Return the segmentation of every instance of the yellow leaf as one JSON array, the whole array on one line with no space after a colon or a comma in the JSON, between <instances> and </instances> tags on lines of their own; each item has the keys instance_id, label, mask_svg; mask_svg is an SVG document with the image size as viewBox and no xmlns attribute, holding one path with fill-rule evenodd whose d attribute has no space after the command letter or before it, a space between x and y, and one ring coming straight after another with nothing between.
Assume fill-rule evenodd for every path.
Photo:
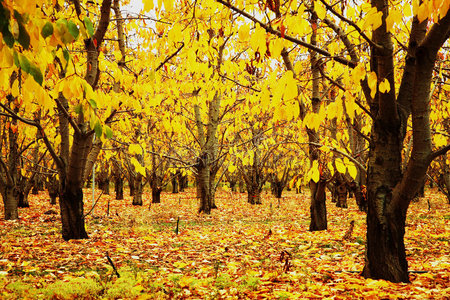
<instances>
[{"instance_id":1,"label":"yellow leaf","mask_svg":"<svg viewBox=\"0 0 450 300\"><path fill-rule=\"evenodd\" d=\"M372 18L372 30L375 30L382 25L382 12L378 11L380 12L375 13Z\"/></svg>"},{"instance_id":2,"label":"yellow leaf","mask_svg":"<svg viewBox=\"0 0 450 300\"><path fill-rule=\"evenodd\" d=\"M365 29L369 27L372 27L372 30L376 30L382 23L382 12L379 11L378 12L376 7L372 7L368 12L365 18L364 24L363 25L363 29Z\"/></svg>"},{"instance_id":3,"label":"yellow leaf","mask_svg":"<svg viewBox=\"0 0 450 300\"><path fill-rule=\"evenodd\" d=\"M330 160L327 164L327 166L331 174L331 176L333 176L335 172L333 165L331 161Z\"/></svg>"},{"instance_id":4,"label":"yellow leaf","mask_svg":"<svg viewBox=\"0 0 450 300\"><path fill-rule=\"evenodd\" d=\"M342 159L338 158L336 158L335 161L336 168L339 173L345 174L346 172L346 167L343 162Z\"/></svg>"},{"instance_id":5,"label":"yellow leaf","mask_svg":"<svg viewBox=\"0 0 450 300\"><path fill-rule=\"evenodd\" d=\"M377 90L377 77L376 73L372 71L372 72L369 73L367 77L369 87L371 91L371 97L374 98Z\"/></svg>"},{"instance_id":6,"label":"yellow leaf","mask_svg":"<svg viewBox=\"0 0 450 300\"><path fill-rule=\"evenodd\" d=\"M386 77L379 85L379 89L381 93L388 93L390 90L390 84Z\"/></svg>"},{"instance_id":7,"label":"yellow leaf","mask_svg":"<svg viewBox=\"0 0 450 300\"><path fill-rule=\"evenodd\" d=\"M228 167L228 172L230 173L234 173L236 169L236 166L232 164L231 163Z\"/></svg>"},{"instance_id":8,"label":"yellow leaf","mask_svg":"<svg viewBox=\"0 0 450 300\"><path fill-rule=\"evenodd\" d=\"M65 80L61 83L62 87L62 92L65 98L67 99L71 99L73 94L72 90L71 89L71 84L66 80Z\"/></svg>"},{"instance_id":9,"label":"yellow leaf","mask_svg":"<svg viewBox=\"0 0 450 300\"><path fill-rule=\"evenodd\" d=\"M250 36L249 32L250 30L250 26L246 24L241 26L240 27L238 33L239 40L242 41L247 41Z\"/></svg>"},{"instance_id":10,"label":"yellow leaf","mask_svg":"<svg viewBox=\"0 0 450 300\"><path fill-rule=\"evenodd\" d=\"M323 5L323 4L317 1L316 3L315 1L315 8L314 6L317 15L319 19L323 20L324 18L325 20L326 13L326 9Z\"/></svg>"},{"instance_id":11,"label":"yellow leaf","mask_svg":"<svg viewBox=\"0 0 450 300\"><path fill-rule=\"evenodd\" d=\"M277 39L273 39L270 44L271 46L270 50L272 57L276 59L279 57L280 57L282 49L283 49L283 43L281 40Z\"/></svg>"},{"instance_id":12,"label":"yellow leaf","mask_svg":"<svg viewBox=\"0 0 450 300\"><path fill-rule=\"evenodd\" d=\"M315 182L317 183L320 179L320 174L318 165L318 161L316 160L314 160L311 169L311 179Z\"/></svg>"},{"instance_id":13,"label":"yellow leaf","mask_svg":"<svg viewBox=\"0 0 450 300\"><path fill-rule=\"evenodd\" d=\"M144 168L135 157L132 157L130 160L131 163L134 167L136 172L144 176L146 176L145 166Z\"/></svg>"},{"instance_id":14,"label":"yellow leaf","mask_svg":"<svg viewBox=\"0 0 450 300\"><path fill-rule=\"evenodd\" d=\"M172 10L173 8L173 0L163 0L165 11L168 12Z\"/></svg>"},{"instance_id":15,"label":"yellow leaf","mask_svg":"<svg viewBox=\"0 0 450 300\"><path fill-rule=\"evenodd\" d=\"M143 151L142 150L141 146L137 144L130 144L128 150L130 154L136 154L141 155Z\"/></svg>"},{"instance_id":16,"label":"yellow leaf","mask_svg":"<svg viewBox=\"0 0 450 300\"><path fill-rule=\"evenodd\" d=\"M253 33L250 38L250 45L251 47L255 52L258 51L262 57L266 52L267 48L266 43L266 34L265 29L263 29L258 23Z\"/></svg>"},{"instance_id":17,"label":"yellow leaf","mask_svg":"<svg viewBox=\"0 0 450 300\"><path fill-rule=\"evenodd\" d=\"M147 12L153 9L154 7L154 5L153 0L142 0L144 6L143 9L144 12Z\"/></svg>"},{"instance_id":18,"label":"yellow leaf","mask_svg":"<svg viewBox=\"0 0 450 300\"><path fill-rule=\"evenodd\" d=\"M366 72L363 64L358 64L358 66L353 69L352 72L352 78L355 83L359 84L360 80L364 79Z\"/></svg>"},{"instance_id":19,"label":"yellow leaf","mask_svg":"<svg viewBox=\"0 0 450 300\"><path fill-rule=\"evenodd\" d=\"M8 68L12 66L14 62L12 50L11 49L7 47L3 47L2 51L0 51L0 58L2 58L2 60L0 60L1 66L5 68Z\"/></svg>"},{"instance_id":20,"label":"yellow leaf","mask_svg":"<svg viewBox=\"0 0 450 300\"><path fill-rule=\"evenodd\" d=\"M430 13L428 9L428 5L426 3L422 3L419 7L417 11L417 17L419 21L419 22L423 22L426 18L427 19Z\"/></svg>"},{"instance_id":21,"label":"yellow leaf","mask_svg":"<svg viewBox=\"0 0 450 300\"><path fill-rule=\"evenodd\" d=\"M176 23L169 32L168 34L168 38L170 42L178 42L181 38L183 36L182 33L182 26L178 23Z\"/></svg>"},{"instance_id":22,"label":"yellow leaf","mask_svg":"<svg viewBox=\"0 0 450 300\"><path fill-rule=\"evenodd\" d=\"M15 80L12 86L11 90L11 94L14 98L15 97L19 96L20 92L19 87L19 80Z\"/></svg>"},{"instance_id":23,"label":"yellow leaf","mask_svg":"<svg viewBox=\"0 0 450 300\"><path fill-rule=\"evenodd\" d=\"M393 27L395 22L394 15L390 13L387 17L386 20L386 29L388 32L392 32Z\"/></svg>"},{"instance_id":24,"label":"yellow leaf","mask_svg":"<svg viewBox=\"0 0 450 300\"><path fill-rule=\"evenodd\" d=\"M347 170L350 176L354 179L356 179L357 173L357 169L353 162L350 162L347 166Z\"/></svg>"},{"instance_id":25,"label":"yellow leaf","mask_svg":"<svg viewBox=\"0 0 450 300\"><path fill-rule=\"evenodd\" d=\"M387 31L392 32L392 30L396 22L396 21L401 22L402 17L402 13L400 11L396 10L393 10L389 12L389 14L386 19L386 23Z\"/></svg>"},{"instance_id":26,"label":"yellow leaf","mask_svg":"<svg viewBox=\"0 0 450 300\"><path fill-rule=\"evenodd\" d=\"M298 96L298 92L297 83L294 77L293 76L293 72L289 70L283 75L285 77L286 83L284 94L284 100L290 100Z\"/></svg>"},{"instance_id":27,"label":"yellow leaf","mask_svg":"<svg viewBox=\"0 0 450 300\"><path fill-rule=\"evenodd\" d=\"M288 120L288 115L286 109L287 108L283 105L279 105L275 107L274 115L273 120L275 122L277 121Z\"/></svg>"}]
</instances>

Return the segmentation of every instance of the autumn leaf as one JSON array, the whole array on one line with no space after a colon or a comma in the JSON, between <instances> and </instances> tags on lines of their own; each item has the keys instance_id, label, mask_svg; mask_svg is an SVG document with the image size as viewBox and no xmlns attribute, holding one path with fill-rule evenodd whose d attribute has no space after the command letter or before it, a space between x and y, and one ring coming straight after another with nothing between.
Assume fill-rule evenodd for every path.
<instances>
[{"instance_id":1,"label":"autumn leaf","mask_svg":"<svg viewBox=\"0 0 450 300\"><path fill-rule=\"evenodd\" d=\"M390 84L386 77L379 85L379 91L382 93L388 93L390 90Z\"/></svg>"}]
</instances>

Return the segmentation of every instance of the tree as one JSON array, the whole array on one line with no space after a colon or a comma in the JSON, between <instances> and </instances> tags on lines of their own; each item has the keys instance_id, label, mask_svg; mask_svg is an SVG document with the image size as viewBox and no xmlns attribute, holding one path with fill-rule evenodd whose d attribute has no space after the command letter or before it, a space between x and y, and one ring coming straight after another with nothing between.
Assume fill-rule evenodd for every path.
<instances>
[{"instance_id":1,"label":"tree","mask_svg":"<svg viewBox=\"0 0 450 300\"><path fill-rule=\"evenodd\" d=\"M90 21L87 17L79 25L83 27L82 33L86 38L83 44L86 52L85 75L83 79L76 74L76 69L68 68L70 57L68 48L80 35L80 29L74 21L63 18L55 20L54 24L49 20L42 28L38 25L43 14L34 7L19 7L22 11L31 12L32 19L26 24L23 18L19 28L21 33L17 41L24 49L28 49L30 43L34 45L33 51L43 51L45 56L58 46L61 51L54 57L54 61L46 60L49 66L48 77L59 73L59 82L57 88L51 87L51 95L58 111L60 145L58 154L43 125L41 119L33 120L25 118L5 104L0 103L7 116L13 119L35 127L40 131L43 140L56 165L59 174L60 188L60 207L62 226L62 235L65 240L88 238L84 224L83 203L83 172L86 166L86 160L92 145L93 135L101 136L103 132L102 126L95 112L97 105L94 99L100 73L99 64L99 57L100 49L108 27L110 15L111 0L104 0L100 8L100 18L95 32ZM24 99L24 108L33 111L40 106L33 103L34 98L44 102L44 107L46 111L52 106L49 97L42 88L43 78L41 70L30 62L31 57L29 53L20 54L19 49L15 45L15 41L9 42L5 27L2 32L10 51L16 58L16 67L21 68L24 72L23 90L20 96ZM25 24L33 32L40 31L39 39L25 38L26 34ZM75 10L78 20L83 19L79 1L73 1ZM2 13L12 13L12 6L1 6ZM40 39L48 39L49 47L40 49L39 43L47 43ZM74 111L78 114L76 118L72 117L70 104L75 103ZM106 124L111 120L116 111L113 111L105 121ZM56 5L55 12L58 16L62 8ZM73 130L73 140L70 144L70 130ZM74 72L67 78L68 71ZM58 72L55 65L60 67Z\"/></svg>"},{"instance_id":2,"label":"tree","mask_svg":"<svg viewBox=\"0 0 450 300\"><path fill-rule=\"evenodd\" d=\"M399 7L393 7L385 0L373 0L370 6L360 6L366 20L362 30L354 20L355 16L353 7L339 13L325 1L319 1L321 20L329 12L341 22L341 28L354 28L368 45L364 50L370 51L367 55L370 59L370 70L366 73L364 64L334 56L334 61L355 69L353 73L364 92L370 111L364 108L372 118L367 180L368 202L366 263L363 272L363 276L379 279L385 279L396 282L409 282L404 242L405 225L407 209L426 173L426 169L434 158L445 153L450 149L450 144L432 151L429 113L430 115L430 86L438 53L449 36L450 24L450 15L447 4L443 2L434 12L428 9L428 2L424 1L416 10L416 14L412 19L410 33L407 39L409 43L404 60L404 71L395 69L394 62L395 55L392 37L396 23L400 24L402 14ZM229 2L216 0L220 3L263 27L268 32L315 51L325 57L331 57L330 52L317 47L313 42L307 43L292 36L281 27L268 26ZM401 172L401 156L407 121L412 116L413 146L405 173ZM355 55L354 42L342 40L346 45L350 55ZM396 73L403 79L396 94ZM430 27L426 26L430 16L435 22ZM289 10L284 10L287 17L291 14ZM372 31L372 38L365 34ZM404 6L410 11L409 3Z\"/></svg>"}]
</instances>

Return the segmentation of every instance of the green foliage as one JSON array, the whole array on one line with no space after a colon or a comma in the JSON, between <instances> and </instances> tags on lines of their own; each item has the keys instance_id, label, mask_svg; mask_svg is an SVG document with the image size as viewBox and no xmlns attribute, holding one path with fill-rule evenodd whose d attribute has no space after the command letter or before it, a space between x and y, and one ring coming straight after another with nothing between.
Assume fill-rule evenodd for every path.
<instances>
[{"instance_id":1,"label":"green foliage","mask_svg":"<svg viewBox=\"0 0 450 300\"><path fill-rule=\"evenodd\" d=\"M33 290L33 287L29 284L18 281L10 283L6 287L6 289L10 291L14 295L18 298L27 297L33 297L35 294L35 290Z\"/></svg>"},{"instance_id":2,"label":"green foliage","mask_svg":"<svg viewBox=\"0 0 450 300\"><path fill-rule=\"evenodd\" d=\"M41 70L35 65L30 62L27 57L23 55L16 52L14 52L14 62L17 67L20 68L25 72L31 75L38 84L42 85L43 81L43 76Z\"/></svg>"},{"instance_id":3,"label":"green foliage","mask_svg":"<svg viewBox=\"0 0 450 300\"><path fill-rule=\"evenodd\" d=\"M89 99L88 102L93 109L96 109L97 108L97 104L95 100L93 99Z\"/></svg>"},{"instance_id":4,"label":"green foliage","mask_svg":"<svg viewBox=\"0 0 450 300\"><path fill-rule=\"evenodd\" d=\"M41 34L44 39L52 35L54 30L51 22L47 22L43 27L41 31Z\"/></svg>"},{"instance_id":5,"label":"green foliage","mask_svg":"<svg viewBox=\"0 0 450 300\"><path fill-rule=\"evenodd\" d=\"M94 33L94 30L93 25L90 19L86 16L84 19L84 22L86 30L90 38L91 37L92 37Z\"/></svg>"},{"instance_id":6,"label":"green foliage","mask_svg":"<svg viewBox=\"0 0 450 300\"><path fill-rule=\"evenodd\" d=\"M276 299L284 300L291 299L295 296L291 293L286 291L279 291L275 293L278 298Z\"/></svg>"},{"instance_id":7,"label":"green foliage","mask_svg":"<svg viewBox=\"0 0 450 300\"><path fill-rule=\"evenodd\" d=\"M215 282L215 286L219 289L224 289L229 288L235 285L235 284L232 280L229 274L221 274L216 278Z\"/></svg>"},{"instance_id":8,"label":"green foliage","mask_svg":"<svg viewBox=\"0 0 450 300\"><path fill-rule=\"evenodd\" d=\"M97 138L100 138L102 134L102 126L99 120L98 119L95 123L94 128L95 134Z\"/></svg>"},{"instance_id":9,"label":"green foliage","mask_svg":"<svg viewBox=\"0 0 450 300\"><path fill-rule=\"evenodd\" d=\"M359 236L355 238L355 242L361 245L364 245L365 243L365 239L363 239L363 238Z\"/></svg>"},{"instance_id":10,"label":"green foliage","mask_svg":"<svg viewBox=\"0 0 450 300\"><path fill-rule=\"evenodd\" d=\"M77 25L71 20L69 20L67 25L69 33L75 38L73 39L77 39L79 35L79 29Z\"/></svg>"},{"instance_id":11,"label":"green foliage","mask_svg":"<svg viewBox=\"0 0 450 300\"><path fill-rule=\"evenodd\" d=\"M140 284L143 278L139 275L142 273L136 274L133 272L122 270L119 271L121 277L117 279L113 282L108 284L105 291L103 298L111 299L115 299L122 298L132 299L140 295L143 288L144 287Z\"/></svg>"},{"instance_id":12,"label":"green foliage","mask_svg":"<svg viewBox=\"0 0 450 300\"><path fill-rule=\"evenodd\" d=\"M0 0L0 32L2 33L4 42L8 47L12 48L14 44L14 38L8 27L9 23L10 15L8 10L4 8L2 3Z\"/></svg>"},{"instance_id":13,"label":"green foliage","mask_svg":"<svg viewBox=\"0 0 450 300\"><path fill-rule=\"evenodd\" d=\"M38 67L34 65L30 65L30 67L29 74L33 76L34 80L39 84L42 85L43 81L43 75L41 71Z\"/></svg>"},{"instance_id":14,"label":"green foliage","mask_svg":"<svg viewBox=\"0 0 450 300\"><path fill-rule=\"evenodd\" d=\"M63 299L86 298L93 298L100 295L103 291L103 287L99 281L95 278L72 278L67 281L59 281L49 285L42 291L45 296L49 298Z\"/></svg>"},{"instance_id":15,"label":"green foliage","mask_svg":"<svg viewBox=\"0 0 450 300\"><path fill-rule=\"evenodd\" d=\"M259 278L252 275L247 275L242 278L243 280L241 286L241 288L245 289L256 290L260 284L260 280Z\"/></svg>"},{"instance_id":16,"label":"green foliage","mask_svg":"<svg viewBox=\"0 0 450 300\"><path fill-rule=\"evenodd\" d=\"M30 37L24 25L26 21L22 15L18 11L14 10L14 18L16 22L18 32L10 32L10 24L11 18L10 13L3 5L0 1L0 32L2 33L3 39L5 43L8 47L12 48L16 40L21 45L24 50L28 50L30 43Z\"/></svg>"},{"instance_id":17,"label":"green foliage","mask_svg":"<svg viewBox=\"0 0 450 300\"><path fill-rule=\"evenodd\" d=\"M24 20L21 14L15 10L14 11L14 15L17 21L18 21L19 33L17 40L20 45L26 50L28 50L30 43L30 37L24 26Z\"/></svg>"},{"instance_id":18,"label":"green foliage","mask_svg":"<svg viewBox=\"0 0 450 300\"><path fill-rule=\"evenodd\" d=\"M109 139L111 139L113 136L113 132L111 128L108 126L106 125L104 126L105 130L105 136Z\"/></svg>"}]
</instances>

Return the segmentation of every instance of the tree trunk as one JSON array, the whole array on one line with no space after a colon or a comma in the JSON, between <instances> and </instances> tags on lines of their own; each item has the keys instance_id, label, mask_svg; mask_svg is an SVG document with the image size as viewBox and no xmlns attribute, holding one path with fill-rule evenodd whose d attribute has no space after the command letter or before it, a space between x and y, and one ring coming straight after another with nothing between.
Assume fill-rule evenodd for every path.
<instances>
[{"instance_id":1,"label":"tree trunk","mask_svg":"<svg viewBox=\"0 0 450 300\"><path fill-rule=\"evenodd\" d=\"M49 192L50 202L51 205L56 205L57 201L56 202L57 197L57 193L53 192Z\"/></svg>"},{"instance_id":2,"label":"tree trunk","mask_svg":"<svg viewBox=\"0 0 450 300\"><path fill-rule=\"evenodd\" d=\"M236 183L238 183L234 180L230 180L229 182L231 191L233 192L237 192Z\"/></svg>"},{"instance_id":3,"label":"tree trunk","mask_svg":"<svg viewBox=\"0 0 450 300\"><path fill-rule=\"evenodd\" d=\"M208 165L208 155L204 153L199 160L197 169L198 171L198 182L197 182L200 201L199 213L211 214L212 206L211 196L210 177L210 173L209 168L205 167Z\"/></svg>"},{"instance_id":4,"label":"tree trunk","mask_svg":"<svg viewBox=\"0 0 450 300\"><path fill-rule=\"evenodd\" d=\"M129 191L129 195L132 196L134 196L135 192L135 178L130 174L128 178Z\"/></svg>"},{"instance_id":5,"label":"tree trunk","mask_svg":"<svg viewBox=\"0 0 450 300\"><path fill-rule=\"evenodd\" d=\"M18 219L18 197L15 195L14 188L10 186L5 186L1 189L4 206L4 219L7 220L14 220Z\"/></svg>"},{"instance_id":6,"label":"tree trunk","mask_svg":"<svg viewBox=\"0 0 450 300\"><path fill-rule=\"evenodd\" d=\"M255 184L256 185L247 186L248 200L249 203L253 205L256 204L262 204L261 197L261 189Z\"/></svg>"},{"instance_id":7,"label":"tree trunk","mask_svg":"<svg viewBox=\"0 0 450 300\"><path fill-rule=\"evenodd\" d=\"M321 180L317 183L311 180L309 185L311 193L311 199L310 208L311 220L309 230L314 231L327 230L327 224L326 201L326 192L325 194L326 182Z\"/></svg>"},{"instance_id":8,"label":"tree trunk","mask_svg":"<svg viewBox=\"0 0 450 300\"><path fill-rule=\"evenodd\" d=\"M374 279L383 279L395 282L409 282L404 240L406 213L406 208L402 208L392 205L392 190L401 179L402 145L398 134L394 128L390 128L390 131L381 124L379 120L375 120L371 136L373 140L369 155L367 195L368 202L367 227L366 261L364 266L363 275Z\"/></svg>"},{"instance_id":9,"label":"tree trunk","mask_svg":"<svg viewBox=\"0 0 450 300\"><path fill-rule=\"evenodd\" d=\"M188 186L188 179L186 175L181 175L178 177L179 185L179 190L180 192L184 192L184 191Z\"/></svg>"},{"instance_id":10,"label":"tree trunk","mask_svg":"<svg viewBox=\"0 0 450 300\"><path fill-rule=\"evenodd\" d=\"M375 192L369 193L369 202L367 218L367 232L366 261L363 272L363 276L375 279L383 279L395 282L409 282L408 267L404 242L406 211L387 209L381 206L384 203L391 201L391 190L385 187L379 187Z\"/></svg>"},{"instance_id":11,"label":"tree trunk","mask_svg":"<svg viewBox=\"0 0 450 300\"><path fill-rule=\"evenodd\" d=\"M359 210L363 212L367 212L367 197L365 189L365 186L361 186L360 184L353 180L350 184L350 189L355 197L355 201L358 206Z\"/></svg>"},{"instance_id":12,"label":"tree trunk","mask_svg":"<svg viewBox=\"0 0 450 300\"><path fill-rule=\"evenodd\" d=\"M99 182L99 187L103 192L103 194L108 195L110 194L110 182L109 177L107 174L105 178L99 179L98 184Z\"/></svg>"},{"instance_id":13,"label":"tree trunk","mask_svg":"<svg viewBox=\"0 0 450 300\"><path fill-rule=\"evenodd\" d=\"M162 188L152 188L152 203L161 203L161 196Z\"/></svg>"},{"instance_id":14,"label":"tree trunk","mask_svg":"<svg viewBox=\"0 0 450 300\"><path fill-rule=\"evenodd\" d=\"M342 208L346 208L348 207L347 200L347 188L345 184L340 184L342 185L337 186L337 192L338 194L336 206Z\"/></svg>"},{"instance_id":15,"label":"tree trunk","mask_svg":"<svg viewBox=\"0 0 450 300\"><path fill-rule=\"evenodd\" d=\"M336 199L336 206L339 207L343 208L347 208L347 197L348 193L347 186L347 182L345 178L345 175L338 173L337 173L335 178L334 187L334 191Z\"/></svg>"},{"instance_id":16,"label":"tree trunk","mask_svg":"<svg viewBox=\"0 0 450 300\"><path fill-rule=\"evenodd\" d=\"M134 182L134 188L133 199L132 204L141 206L143 205L143 201L142 198L143 192L142 175L140 174L138 174L135 179Z\"/></svg>"},{"instance_id":17,"label":"tree trunk","mask_svg":"<svg viewBox=\"0 0 450 300\"><path fill-rule=\"evenodd\" d=\"M179 193L178 180L180 175L178 171L172 178L171 182L172 184L172 193L175 194Z\"/></svg>"},{"instance_id":18,"label":"tree trunk","mask_svg":"<svg viewBox=\"0 0 450 300\"><path fill-rule=\"evenodd\" d=\"M55 205L56 203L56 199L58 196L59 185L57 180L55 176L49 176L47 180L48 180L46 184L46 185L50 199L50 203L51 205Z\"/></svg>"},{"instance_id":19,"label":"tree trunk","mask_svg":"<svg viewBox=\"0 0 450 300\"><path fill-rule=\"evenodd\" d=\"M283 193L284 186L283 182L279 181L274 181L276 182L272 182L273 188L273 193L275 197L275 198L279 199L282 198L282 191Z\"/></svg>"},{"instance_id":20,"label":"tree trunk","mask_svg":"<svg viewBox=\"0 0 450 300\"><path fill-rule=\"evenodd\" d=\"M327 229L326 195L326 183L321 177L317 183L311 179L309 183L311 198L310 206L311 220L309 228L310 231L318 231ZM313 113L319 113L321 103L320 86L319 87L321 75L319 68L321 68L319 64L320 60L317 53L314 51L310 51L310 62L312 74L312 96L311 100L312 110ZM317 45L317 15L312 14L310 21L313 29L310 40L312 45ZM316 160L320 163L320 152L317 146L311 145L309 147L310 162L312 167L314 161ZM307 127L308 141L314 143L320 143L319 136L315 129ZM314 1L312 5L314 7Z\"/></svg>"},{"instance_id":21,"label":"tree trunk","mask_svg":"<svg viewBox=\"0 0 450 300\"><path fill-rule=\"evenodd\" d=\"M245 191L245 185L243 180L241 179L238 184L239 190L240 193L244 193Z\"/></svg>"},{"instance_id":22,"label":"tree trunk","mask_svg":"<svg viewBox=\"0 0 450 300\"><path fill-rule=\"evenodd\" d=\"M28 199L29 192L28 194L26 191L19 191L17 197L18 195L18 207L22 208L26 208L30 207Z\"/></svg>"},{"instance_id":23,"label":"tree trunk","mask_svg":"<svg viewBox=\"0 0 450 300\"><path fill-rule=\"evenodd\" d=\"M60 196L60 207L62 227L62 236L64 240L77 239L84 239L89 238L85 229L83 201L83 193L81 187L74 192L67 188L65 188Z\"/></svg>"},{"instance_id":24,"label":"tree trunk","mask_svg":"<svg viewBox=\"0 0 450 300\"><path fill-rule=\"evenodd\" d=\"M115 181L114 185L115 189L116 200L122 200L124 199L123 190L124 181L122 177L116 175L115 177Z\"/></svg>"}]
</instances>

